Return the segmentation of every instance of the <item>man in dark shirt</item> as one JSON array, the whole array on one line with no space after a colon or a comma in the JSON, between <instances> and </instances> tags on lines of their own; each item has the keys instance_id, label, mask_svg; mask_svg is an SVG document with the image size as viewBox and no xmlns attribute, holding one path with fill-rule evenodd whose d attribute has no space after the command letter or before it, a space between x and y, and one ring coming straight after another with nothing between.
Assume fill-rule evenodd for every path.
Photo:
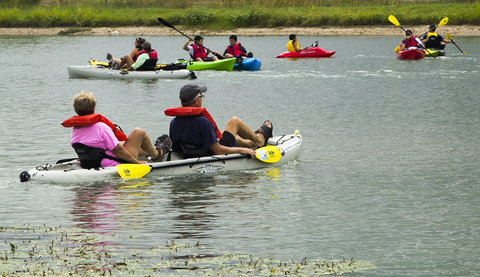
<instances>
[{"instance_id":1,"label":"man in dark shirt","mask_svg":"<svg viewBox=\"0 0 480 277\"><path fill-rule=\"evenodd\" d=\"M272 136L273 125L268 120L255 132L250 129L243 121L236 117L233 117L228 121L219 140L218 137L215 123L206 110L202 106L204 94L208 89L204 86L199 86L195 84L186 84L180 91L180 99L183 107L174 109L178 111L192 110L204 112L201 114L174 114L177 116L170 122L170 136L173 143L172 150L175 152L183 152L185 157L194 156L216 155L237 153L249 155L253 157L255 153L254 149L266 145L266 141ZM184 109L189 106L191 109Z\"/></svg>"}]
</instances>

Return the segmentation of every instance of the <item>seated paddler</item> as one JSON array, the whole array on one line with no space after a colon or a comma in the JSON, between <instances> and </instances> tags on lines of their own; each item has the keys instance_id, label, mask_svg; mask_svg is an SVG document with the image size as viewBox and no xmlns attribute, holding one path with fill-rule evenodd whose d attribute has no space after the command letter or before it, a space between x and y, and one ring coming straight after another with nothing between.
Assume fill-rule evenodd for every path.
<instances>
[{"instance_id":1,"label":"seated paddler","mask_svg":"<svg viewBox=\"0 0 480 277\"><path fill-rule=\"evenodd\" d=\"M223 131L221 132L212 117L202 105L207 88L196 84L187 84L181 88L179 95L182 106L165 110L166 116L176 116L170 123L170 137L172 141L172 151L177 153L185 158L213 155L229 154L238 153L252 156L256 155L254 150L267 144L269 138L272 137L273 126L271 122L266 120L255 132L239 118L233 117L229 119Z\"/></svg>"},{"instance_id":2,"label":"seated paddler","mask_svg":"<svg viewBox=\"0 0 480 277\"><path fill-rule=\"evenodd\" d=\"M133 60L130 56L125 56L122 60L120 64L120 68L125 68L124 71L150 71L155 70L156 65L158 60L158 55L156 50L152 49L150 42L146 41L142 45L142 50L137 53ZM126 64L126 66L123 65Z\"/></svg>"},{"instance_id":3,"label":"seated paddler","mask_svg":"<svg viewBox=\"0 0 480 277\"><path fill-rule=\"evenodd\" d=\"M289 37L289 41L286 46L287 50L290 52L297 52L305 50L309 48L310 47L301 48L297 40L297 38L296 34L290 34Z\"/></svg>"},{"instance_id":4,"label":"seated paddler","mask_svg":"<svg viewBox=\"0 0 480 277\"><path fill-rule=\"evenodd\" d=\"M166 135L160 136L153 145L149 137L143 129L139 128L135 128L128 137L123 132L119 126L114 124L102 115L95 113L96 105L97 101L92 93L86 92L82 92L74 96L73 102L73 106L77 115L67 119L61 124L65 127L72 127L70 143L78 155L83 168L94 168L114 166L120 163L131 163L138 164L147 163L147 159L143 160L138 159L142 156L150 156L152 161L161 161L166 153L170 151L171 147L171 139Z\"/></svg>"}]
</instances>

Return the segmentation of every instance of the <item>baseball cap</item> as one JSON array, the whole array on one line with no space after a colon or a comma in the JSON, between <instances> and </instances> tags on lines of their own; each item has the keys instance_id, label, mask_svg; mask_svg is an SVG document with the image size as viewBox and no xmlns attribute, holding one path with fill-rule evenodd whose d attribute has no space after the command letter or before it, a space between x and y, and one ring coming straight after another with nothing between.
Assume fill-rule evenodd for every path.
<instances>
[{"instance_id":1,"label":"baseball cap","mask_svg":"<svg viewBox=\"0 0 480 277\"><path fill-rule=\"evenodd\" d=\"M200 93L206 92L208 87L204 86L200 86L196 84L190 83L191 84L187 84L181 88L180 92L179 97L183 104L191 104L188 102L192 102L193 99Z\"/></svg>"}]
</instances>

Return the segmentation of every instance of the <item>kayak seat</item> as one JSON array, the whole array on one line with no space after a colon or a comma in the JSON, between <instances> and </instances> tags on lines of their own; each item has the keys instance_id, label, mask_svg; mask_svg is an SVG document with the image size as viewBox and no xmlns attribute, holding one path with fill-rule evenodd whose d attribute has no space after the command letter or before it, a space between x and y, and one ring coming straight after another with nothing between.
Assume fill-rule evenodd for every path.
<instances>
[{"instance_id":1,"label":"kayak seat","mask_svg":"<svg viewBox=\"0 0 480 277\"><path fill-rule=\"evenodd\" d=\"M136 69L139 71L154 71L157 63L158 59L147 59L144 63L143 65Z\"/></svg>"},{"instance_id":2,"label":"kayak seat","mask_svg":"<svg viewBox=\"0 0 480 277\"><path fill-rule=\"evenodd\" d=\"M193 144L183 141L179 142L178 143L178 144L181 150L181 153L177 153L185 159L205 156L209 156L213 154L212 153L208 148L204 148L200 145L197 145Z\"/></svg>"},{"instance_id":3,"label":"kayak seat","mask_svg":"<svg viewBox=\"0 0 480 277\"><path fill-rule=\"evenodd\" d=\"M81 143L73 143L72 146L77 154L79 158L81 167L87 169L96 168L100 168L102 159L107 158L121 163L125 163L125 161L115 157L106 154L104 149L92 147L86 145Z\"/></svg>"}]
</instances>

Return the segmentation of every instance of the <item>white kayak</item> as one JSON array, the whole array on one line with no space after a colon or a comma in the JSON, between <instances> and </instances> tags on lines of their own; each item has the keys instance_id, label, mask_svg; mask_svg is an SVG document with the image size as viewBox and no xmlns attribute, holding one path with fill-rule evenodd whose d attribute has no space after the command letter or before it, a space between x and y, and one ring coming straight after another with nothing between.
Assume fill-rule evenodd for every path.
<instances>
[{"instance_id":1,"label":"white kayak","mask_svg":"<svg viewBox=\"0 0 480 277\"><path fill-rule=\"evenodd\" d=\"M114 70L107 68L103 66L95 65L87 65L83 66L67 66L69 77L72 78L81 78L104 79L188 79L196 79L194 72L189 70L184 69L176 70L166 70L144 71L133 71L123 72L119 70Z\"/></svg>"},{"instance_id":2,"label":"white kayak","mask_svg":"<svg viewBox=\"0 0 480 277\"><path fill-rule=\"evenodd\" d=\"M207 156L198 158L181 159L178 155L172 153L170 161L154 162L147 164L153 169L145 176L171 176L189 174L201 174L235 170L248 170L281 165L296 159L299 154L302 142L302 137L296 130L295 134L276 136L269 139L268 144L276 146L280 150L281 156L278 161L271 163L264 162L259 158L252 158L248 156L240 154L220 155ZM33 181L68 184L73 183L112 181L119 180L121 178L116 166L103 168L87 169L81 168L79 161L76 159L70 159L64 162L60 161L52 165L49 164L36 167L28 171L25 171L20 174L20 182Z\"/></svg>"}]
</instances>

